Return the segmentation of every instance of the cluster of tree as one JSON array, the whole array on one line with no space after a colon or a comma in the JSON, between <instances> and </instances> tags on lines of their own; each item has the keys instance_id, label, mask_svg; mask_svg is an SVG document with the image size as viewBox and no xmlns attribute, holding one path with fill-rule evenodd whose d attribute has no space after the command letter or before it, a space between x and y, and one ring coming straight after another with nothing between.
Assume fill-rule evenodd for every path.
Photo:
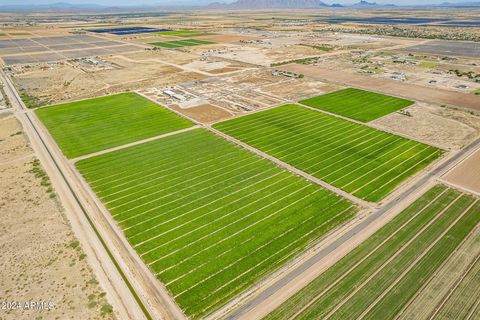
<instances>
[{"instance_id":1,"label":"cluster of tree","mask_svg":"<svg viewBox=\"0 0 480 320\"><path fill-rule=\"evenodd\" d=\"M480 74L478 74L472 71L465 72L457 69L450 69L449 72L451 74L455 74L459 77L463 77L465 76L469 78L471 80L476 80L474 81L480 83Z\"/></svg>"},{"instance_id":2,"label":"cluster of tree","mask_svg":"<svg viewBox=\"0 0 480 320\"><path fill-rule=\"evenodd\" d=\"M274 67L288 64L295 63L299 64L303 64L307 65L316 63L320 61L321 57L312 57L308 58L304 58L292 60L290 60L274 63L271 64L271 67Z\"/></svg>"},{"instance_id":3,"label":"cluster of tree","mask_svg":"<svg viewBox=\"0 0 480 320\"><path fill-rule=\"evenodd\" d=\"M480 42L480 34L468 30L456 28L444 28L422 27L424 28L416 27L411 27L403 26L405 27L381 25L383 26L369 26L347 27L329 26L318 30L318 31L337 32L360 34L366 34L413 38L432 39L455 40L471 41Z\"/></svg>"}]
</instances>

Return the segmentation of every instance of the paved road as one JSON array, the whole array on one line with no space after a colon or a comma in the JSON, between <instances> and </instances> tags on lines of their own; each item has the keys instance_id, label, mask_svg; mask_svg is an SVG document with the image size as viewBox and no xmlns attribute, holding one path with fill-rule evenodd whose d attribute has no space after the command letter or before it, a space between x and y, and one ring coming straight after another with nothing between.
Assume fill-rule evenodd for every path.
<instances>
[{"instance_id":1,"label":"paved road","mask_svg":"<svg viewBox=\"0 0 480 320\"><path fill-rule=\"evenodd\" d=\"M0 70L0 77L5 85L5 90L10 99L16 117L22 124L25 133L28 137L31 145L49 176L62 203L75 234L79 239L91 265L98 279L114 308L116 315L121 319L147 319L151 318L148 312L144 312L125 274L113 257L111 251L106 244L67 180L61 167L56 161L32 119L31 111L27 109L10 80Z\"/></svg>"},{"instance_id":2,"label":"paved road","mask_svg":"<svg viewBox=\"0 0 480 320\"><path fill-rule=\"evenodd\" d=\"M429 181L441 175L444 171L467 155L472 150L480 146L480 139L477 139L466 148L456 154L441 164L424 177L420 179L413 185L402 193L396 198L384 206L373 213L360 223L337 239L329 245L301 264L296 268L268 287L252 299L239 307L223 319L229 320L238 319L253 309L259 306L272 296L280 292L285 286L308 270L311 267L325 258L357 234L364 230L387 212L416 192Z\"/></svg>"}]
</instances>

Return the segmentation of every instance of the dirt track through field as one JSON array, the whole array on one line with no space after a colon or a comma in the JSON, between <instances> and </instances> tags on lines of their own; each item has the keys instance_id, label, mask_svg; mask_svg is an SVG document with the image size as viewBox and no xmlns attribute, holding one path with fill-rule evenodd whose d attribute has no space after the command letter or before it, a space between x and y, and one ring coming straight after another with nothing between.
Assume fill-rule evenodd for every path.
<instances>
[{"instance_id":1,"label":"dirt track through field","mask_svg":"<svg viewBox=\"0 0 480 320\"><path fill-rule=\"evenodd\" d=\"M26 108L11 83L1 72L0 78L5 78L6 88L11 99L15 104L16 117L24 123L24 129L50 178L66 210L67 215L75 232L82 244L88 257L95 258L91 265L104 289L110 297L114 308L122 319L147 319L151 318L174 319L184 319L183 315L176 305L170 304L170 299L156 281L154 276L135 263L140 259L135 257L128 247L123 247L124 243L115 230L108 229L115 227L109 222L103 220L105 216L87 215L86 212L93 213L94 206L98 205L95 200L83 202L85 194L90 191L78 182L77 178L70 169L66 160L58 156L60 151L55 148L53 140L46 135L31 111ZM102 228L101 232L92 227ZM95 199L91 194L89 199ZM108 233L108 237L102 237Z\"/></svg>"},{"instance_id":2,"label":"dirt track through field","mask_svg":"<svg viewBox=\"0 0 480 320\"><path fill-rule=\"evenodd\" d=\"M327 314L326 318L328 319L347 303L349 302L352 297L364 287L390 264L389 263L402 254L408 247L412 243L426 230L446 212L447 212L462 195L461 194L446 207L434 218L428 223L398 251L375 271L375 272L362 283L355 288L349 295ZM475 203L473 203L461 213L453 223L428 246L412 263L409 267L405 269L391 285L379 296L377 298L372 305L371 305L361 314L360 318L363 318L373 306L387 294L423 257L433 248L435 244L439 242L448 232L463 216L467 212L472 208Z\"/></svg>"},{"instance_id":3,"label":"dirt track through field","mask_svg":"<svg viewBox=\"0 0 480 320\"><path fill-rule=\"evenodd\" d=\"M418 211L409 219L389 236L379 243L376 247L372 249L370 253L364 257L348 270L339 278L329 286L321 292L313 299L301 309L297 312L296 316L301 313L311 306L328 291L336 285L346 277L362 263L366 260L381 248L386 242L390 240L395 236L416 217L421 213L426 210L429 206L440 198L447 190L447 189L441 193L424 206L421 210Z\"/></svg>"},{"instance_id":4,"label":"dirt track through field","mask_svg":"<svg viewBox=\"0 0 480 320\"><path fill-rule=\"evenodd\" d=\"M71 158L71 162L76 162L85 159L104 154L123 149L137 145L139 145L147 142L152 141L166 137L188 131L198 128L198 126L193 126L191 127L171 132L153 137L138 141L133 142L131 143L120 145L120 146L107 149L97 152L88 154L72 159Z\"/></svg>"},{"instance_id":5,"label":"dirt track through field","mask_svg":"<svg viewBox=\"0 0 480 320\"><path fill-rule=\"evenodd\" d=\"M439 308L449 300L449 298L467 275L480 257L480 228L477 228L470 233L452 254L437 270L425 284L409 301L398 314L395 320L421 320L432 319L431 315L439 310Z\"/></svg>"},{"instance_id":6,"label":"dirt track through field","mask_svg":"<svg viewBox=\"0 0 480 320\"><path fill-rule=\"evenodd\" d=\"M331 70L315 66L295 64L290 64L276 68L281 70L301 74L315 79L326 80L334 83L361 88L377 92L391 94L396 96L408 98L420 101L430 102L443 105L451 105L470 109L480 111L480 99L478 96L456 92L440 89L435 89L421 86L398 82L391 80L379 79L362 75Z\"/></svg>"}]
</instances>

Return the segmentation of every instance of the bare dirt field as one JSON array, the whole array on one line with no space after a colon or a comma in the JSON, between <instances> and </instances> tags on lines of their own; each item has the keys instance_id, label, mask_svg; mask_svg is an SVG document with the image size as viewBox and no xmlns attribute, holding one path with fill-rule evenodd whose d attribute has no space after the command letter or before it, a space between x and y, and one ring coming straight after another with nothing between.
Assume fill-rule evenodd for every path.
<instances>
[{"instance_id":1,"label":"bare dirt field","mask_svg":"<svg viewBox=\"0 0 480 320\"><path fill-rule=\"evenodd\" d=\"M445 175L443 179L455 185L457 185L465 189L470 190L480 195L480 150L478 150L459 165Z\"/></svg>"},{"instance_id":2,"label":"bare dirt field","mask_svg":"<svg viewBox=\"0 0 480 320\"><path fill-rule=\"evenodd\" d=\"M244 45L231 46L215 54L215 56L228 58L229 59L251 64L265 66L269 66L272 64L286 61L319 56L326 54L326 52L307 46L297 45L288 45L269 47L265 47L262 45L257 45L250 44Z\"/></svg>"},{"instance_id":3,"label":"bare dirt field","mask_svg":"<svg viewBox=\"0 0 480 320\"><path fill-rule=\"evenodd\" d=\"M434 40L423 44L411 47L406 48L407 51L419 52L423 53L443 55L454 56L464 56L469 57L480 58L480 47L478 43L472 42L445 41L440 40Z\"/></svg>"},{"instance_id":4,"label":"bare dirt field","mask_svg":"<svg viewBox=\"0 0 480 320\"><path fill-rule=\"evenodd\" d=\"M389 80L377 79L366 76L327 69L315 66L295 64L292 64L279 67L279 69L300 74L301 73L314 78L322 79L347 85L350 85L369 90L383 92L394 95L411 98L420 101L426 101L441 104L453 105L470 109L480 112L480 100L477 96L444 90L424 87Z\"/></svg>"},{"instance_id":5,"label":"bare dirt field","mask_svg":"<svg viewBox=\"0 0 480 320\"><path fill-rule=\"evenodd\" d=\"M213 75L219 75L232 72L244 70L250 68L251 66L247 64L231 60L213 57L207 57L200 60L196 60L190 63L182 65L184 67L191 68L207 72Z\"/></svg>"},{"instance_id":6,"label":"bare dirt field","mask_svg":"<svg viewBox=\"0 0 480 320\"><path fill-rule=\"evenodd\" d=\"M262 87L260 91L279 97L289 100L295 101L305 99L310 97L337 90L341 89L343 87L332 84L327 84L323 82L303 78L305 79L293 79L289 81L281 82L271 85Z\"/></svg>"},{"instance_id":7,"label":"bare dirt field","mask_svg":"<svg viewBox=\"0 0 480 320\"><path fill-rule=\"evenodd\" d=\"M209 104L205 104L203 105L187 108L173 107L171 108L183 114L200 122L205 123L210 123L230 118L233 115L223 109Z\"/></svg>"},{"instance_id":8,"label":"bare dirt field","mask_svg":"<svg viewBox=\"0 0 480 320\"><path fill-rule=\"evenodd\" d=\"M195 39L210 41L220 43L237 42L241 40L254 40L259 39L259 37L247 35L233 34L214 34L212 35L207 35L195 37Z\"/></svg>"},{"instance_id":9,"label":"bare dirt field","mask_svg":"<svg viewBox=\"0 0 480 320\"><path fill-rule=\"evenodd\" d=\"M25 91L42 102L41 104L51 104L70 100L79 99L150 87L169 85L186 81L205 78L204 75L186 71L171 65L167 65L155 60L148 60L158 58L155 52L146 52L135 57L125 56L111 56L103 59L117 67L112 69L93 72L86 72L68 63L63 63L47 68L41 68L29 69L15 75L14 80L18 89ZM184 59L180 53L178 61L190 61L189 57Z\"/></svg>"},{"instance_id":10,"label":"bare dirt field","mask_svg":"<svg viewBox=\"0 0 480 320\"><path fill-rule=\"evenodd\" d=\"M466 111L449 108L443 108L425 103L419 103L407 109L410 116L400 113L393 113L370 123L380 128L407 135L419 140L436 145L440 145L448 149L457 150L467 145L480 135L480 117L473 115Z\"/></svg>"},{"instance_id":11,"label":"bare dirt field","mask_svg":"<svg viewBox=\"0 0 480 320\"><path fill-rule=\"evenodd\" d=\"M16 27L6 27L1 29L0 33L5 33L10 38L16 38L28 36L41 36L62 35L68 35L70 34L68 29L54 28L49 27L45 26L39 26L24 28L14 26Z\"/></svg>"},{"instance_id":12,"label":"bare dirt field","mask_svg":"<svg viewBox=\"0 0 480 320\"><path fill-rule=\"evenodd\" d=\"M307 88L309 92L316 94L323 83L316 81L311 84L309 82L279 74L274 75L274 72L266 70L246 70L241 72L237 72L216 77L211 77L198 81L189 81L173 86L163 87L154 87L147 89L138 91L161 105L172 107L178 106L185 110L204 105L212 105L224 110L231 116L265 108L276 106L287 103L289 100L269 92L269 87L281 84L285 87L292 86L298 82L299 86L296 89ZM290 92L290 94L298 96L299 92L294 93ZM215 120L218 116L217 110L215 113ZM168 94L168 92L175 92L175 95ZM289 92L283 92L288 95ZM265 87L266 91L262 91ZM280 91L281 89L273 89Z\"/></svg>"},{"instance_id":13,"label":"bare dirt field","mask_svg":"<svg viewBox=\"0 0 480 320\"><path fill-rule=\"evenodd\" d=\"M167 62L181 65L190 63L197 60L199 56L181 51L175 50L177 51L167 50L145 50L145 51L134 53L121 55L126 58L131 60L142 61L146 61L154 59L158 59L163 61L167 61Z\"/></svg>"},{"instance_id":14,"label":"bare dirt field","mask_svg":"<svg viewBox=\"0 0 480 320\"><path fill-rule=\"evenodd\" d=\"M73 234L69 224L43 170L39 165L22 132L22 128L14 117L3 115L0 119L0 184L2 222L0 229L0 245L2 264L2 271L0 277L0 295L5 302L20 302L21 308L14 310L0 310L0 319L114 319L115 317L107 300L88 264L82 249ZM23 303L31 301L51 303L51 310L26 310Z\"/></svg>"}]
</instances>

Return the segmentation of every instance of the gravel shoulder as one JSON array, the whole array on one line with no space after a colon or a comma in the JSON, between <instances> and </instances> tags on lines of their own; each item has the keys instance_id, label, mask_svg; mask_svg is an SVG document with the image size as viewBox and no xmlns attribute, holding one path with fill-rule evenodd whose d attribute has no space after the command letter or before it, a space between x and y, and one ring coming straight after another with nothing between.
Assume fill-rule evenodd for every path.
<instances>
[{"instance_id":1,"label":"gravel shoulder","mask_svg":"<svg viewBox=\"0 0 480 320\"><path fill-rule=\"evenodd\" d=\"M0 294L3 302L20 302L22 307L12 310L0 310L0 319L32 319L36 318L49 319L115 319L105 294L99 285L88 263L85 255L73 232L47 176L36 159L18 121L12 116L3 115L0 119L0 192L0 210L2 214L2 223L0 229L0 244L3 264L0 276ZM51 303L51 310L26 310L24 304L30 301Z\"/></svg>"}]
</instances>

